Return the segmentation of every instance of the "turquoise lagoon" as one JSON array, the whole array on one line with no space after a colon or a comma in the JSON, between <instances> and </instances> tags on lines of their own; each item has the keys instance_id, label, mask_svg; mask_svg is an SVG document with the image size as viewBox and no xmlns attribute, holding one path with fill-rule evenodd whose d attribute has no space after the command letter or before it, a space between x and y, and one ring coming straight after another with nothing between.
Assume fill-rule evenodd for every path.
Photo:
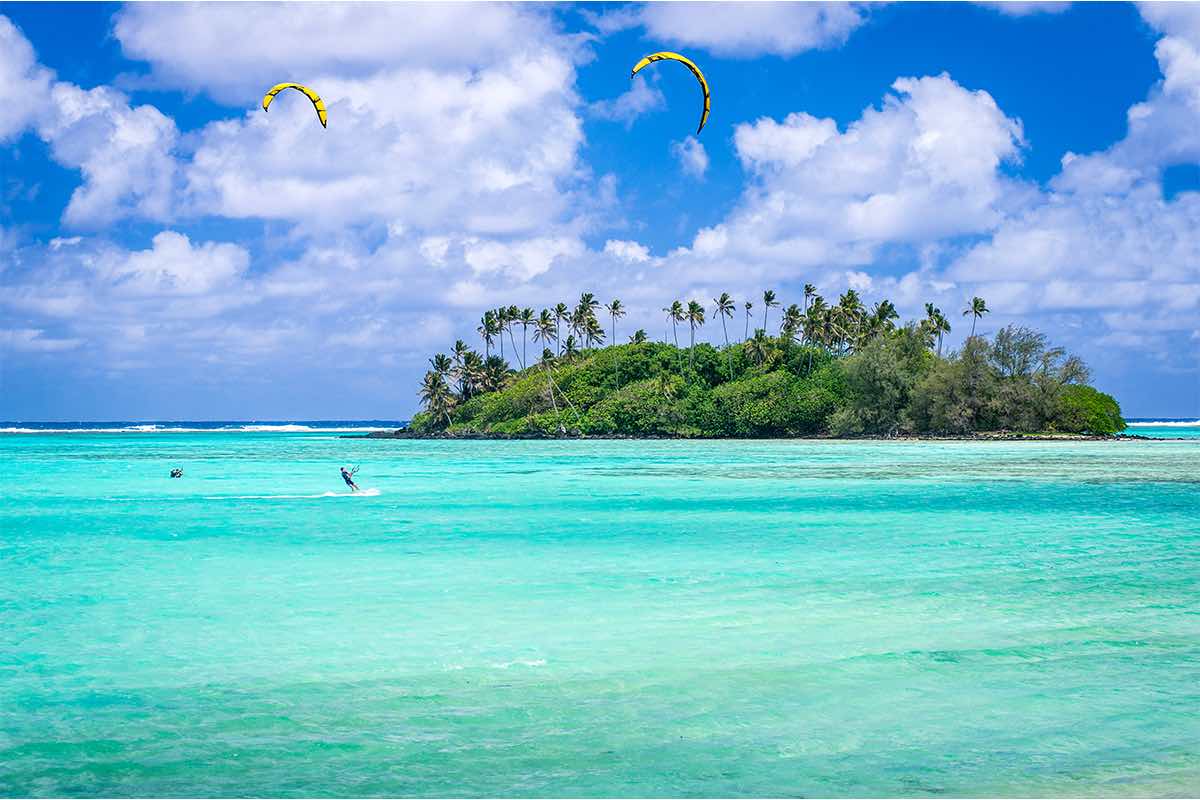
<instances>
[{"instance_id":1,"label":"turquoise lagoon","mask_svg":"<svg viewBox=\"0 0 1200 800\"><path fill-rule=\"evenodd\" d=\"M2 796L337 796L356 795L559 796L1196 795L1200 778L1200 442L857 442L737 441L437 442L341 439L331 431L159 431L0 435L0 789ZM365 496L348 496L337 474L340 464L360 464Z\"/></svg>"}]
</instances>

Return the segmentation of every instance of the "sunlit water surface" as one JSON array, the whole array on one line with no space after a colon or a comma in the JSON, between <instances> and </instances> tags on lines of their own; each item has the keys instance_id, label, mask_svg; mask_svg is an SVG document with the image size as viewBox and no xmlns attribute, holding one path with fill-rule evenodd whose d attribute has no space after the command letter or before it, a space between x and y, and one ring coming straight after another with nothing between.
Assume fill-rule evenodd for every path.
<instances>
[{"instance_id":1,"label":"sunlit water surface","mask_svg":"<svg viewBox=\"0 0 1200 800\"><path fill-rule=\"evenodd\" d=\"M719 442L430 442L339 439L335 433L225 432L14 435L0 441L0 795L673 795L1195 795L1200 779L1200 442L975 443ZM355 463L368 496L347 497L336 468Z\"/></svg>"}]
</instances>

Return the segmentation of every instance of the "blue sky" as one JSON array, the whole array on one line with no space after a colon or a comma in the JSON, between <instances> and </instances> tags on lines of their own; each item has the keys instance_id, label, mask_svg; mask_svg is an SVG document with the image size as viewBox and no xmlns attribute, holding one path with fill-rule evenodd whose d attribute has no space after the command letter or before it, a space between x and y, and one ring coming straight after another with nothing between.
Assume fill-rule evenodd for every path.
<instances>
[{"instance_id":1,"label":"blue sky","mask_svg":"<svg viewBox=\"0 0 1200 800\"><path fill-rule=\"evenodd\" d=\"M674 299L708 299L722 291L754 299L767 287L794 303L806 281L831 298L853 285L870 301L889 297L910 317L931 300L956 320L967 298L980 293L994 310L983 330L1014 322L1037 327L1090 362L1097 385L1119 397L1127 416L1200 415L1200 13L1190 6L1027 4L449 6L2 4L0 12L0 186L0 419L395 418L411 414L427 356L473 334L482 309L503 303L543 307L588 291L631 307L622 327L663 335L660 308ZM713 89L713 115L697 138L698 89L679 65L655 64L630 83L629 69L645 52L676 48L701 64ZM257 107L264 88L287 79L314 85L330 106L328 131L295 92L282 95L267 116ZM960 343L968 326L957 323L949 342Z\"/></svg>"}]
</instances>

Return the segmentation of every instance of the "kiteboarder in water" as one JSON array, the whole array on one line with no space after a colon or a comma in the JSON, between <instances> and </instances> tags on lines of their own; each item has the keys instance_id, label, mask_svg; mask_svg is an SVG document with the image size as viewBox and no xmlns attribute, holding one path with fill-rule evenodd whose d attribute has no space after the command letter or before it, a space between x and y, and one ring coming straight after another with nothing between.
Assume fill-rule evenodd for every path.
<instances>
[{"instance_id":1,"label":"kiteboarder in water","mask_svg":"<svg viewBox=\"0 0 1200 800\"><path fill-rule=\"evenodd\" d=\"M350 487L352 491L359 491L359 488L353 480L353 477L357 472L359 468L357 466L348 471L345 467L341 467L341 475L346 484Z\"/></svg>"}]
</instances>

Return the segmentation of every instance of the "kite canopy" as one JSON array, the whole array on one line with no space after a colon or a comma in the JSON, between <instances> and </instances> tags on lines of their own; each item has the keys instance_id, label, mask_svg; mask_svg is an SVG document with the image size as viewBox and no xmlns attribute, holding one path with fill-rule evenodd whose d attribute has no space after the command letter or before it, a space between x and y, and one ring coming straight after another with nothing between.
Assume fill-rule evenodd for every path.
<instances>
[{"instance_id":1,"label":"kite canopy","mask_svg":"<svg viewBox=\"0 0 1200 800\"><path fill-rule=\"evenodd\" d=\"M697 129L697 135L703 129L710 111L710 93L708 84L703 74L697 65L688 58L678 53L664 51L651 54L641 59L632 70L631 79L643 68L656 61L667 60L677 61L683 64L691 71L698 81L702 89L703 95L703 107L699 125Z\"/></svg>"},{"instance_id":2,"label":"kite canopy","mask_svg":"<svg viewBox=\"0 0 1200 800\"><path fill-rule=\"evenodd\" d=\"M271 88L264 96L262 102L263 111L268 111L270 105L277 94L286 89L294 89L304 94L312 102L322 126L327 128L327 113L325 105L319 95L308 87L295 83L280 83Z\"/></svg>"}]
</instances>

